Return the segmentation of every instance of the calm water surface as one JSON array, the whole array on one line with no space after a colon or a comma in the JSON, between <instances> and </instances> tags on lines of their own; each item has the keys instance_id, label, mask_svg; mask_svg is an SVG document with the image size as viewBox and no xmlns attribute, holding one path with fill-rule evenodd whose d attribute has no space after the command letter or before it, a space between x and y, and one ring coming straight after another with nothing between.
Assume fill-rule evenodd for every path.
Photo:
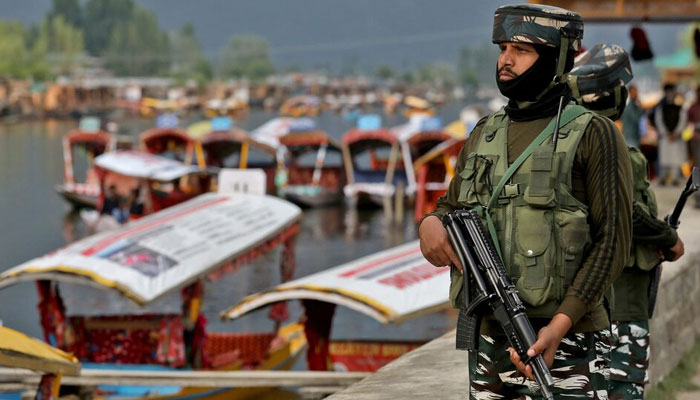
<instances>
[{"instance_id":1,"label":"calm water surface","mask_svg":"<svg viewBox=\"0 0 700 400\"><path fill-rule=\"evenodd\" d=\"M0 271L45 254L65 245L70 238L84 236L87 228L53 189L63 179L61 141L64 134L77 126L77 122L48 122L0 124L0 252ZM407 220L402 224L387 223L382 210L351 213L344 206L304 210L302 229L297 241L297 262L296 277L302 277L417 238L410 208L406 210ZM264 310L232 322L219 322L218 313L247 295L265 289L279 282L277 253L270 253L238 272L208 286L203 311L210 322L209 329L216 331L268 330L273 326ZM426 340L441 334L454 325L453 313L437 313L397 325L383 325L364 315L341 307L336 312L332 336L338 339L362 338L367 339L387 338L413 340ZM37 299L34 283L24 283L0 290L0 318L4 325L37 337L42 337L36 309ZM325 113L318 118L319 126L338 138L354 124L335 114ZM152 120L129 120L120 122L120 130L136 138L141 131L152 126ZM248 120L240 123L243 128L251 129L276 115L254 111ZM454 105L441 110L443 121L451 121L457 118L460 106ZM294 302L290 307L291 320L297 320L301 313L300 305ZM384 119L384 125L391 126L405 121L400 115ZM101 296L105 294L84 289L83 296Z\"/></svg>"}]
</instances>

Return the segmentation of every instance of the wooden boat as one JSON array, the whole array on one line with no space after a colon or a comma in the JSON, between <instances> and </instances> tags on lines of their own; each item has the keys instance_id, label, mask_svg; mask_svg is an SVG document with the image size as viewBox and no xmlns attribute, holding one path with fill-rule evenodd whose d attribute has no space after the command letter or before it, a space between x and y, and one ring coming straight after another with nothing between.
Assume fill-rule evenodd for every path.
<instances>
[{"instance_id":1,"label":"wooden boat","mask_svg":"<svg viewBox=\"0 0 700 400\"><path fill-rule=\"evenodd\" d=\"M414 219L418 222L425 213L433 211L436 205L437 199L443 195L447 190L449 183L456 172L455 170L457 159L464 145L466 138L486 112L483 106L477 105L465 107L460 114L460 119L454 121L446 126L442 131L450 137L435 145L436 146L415 159L413 166L416 176L416 201Z\"/></svg>"},{"instance_id":2,"label":"wooden boat","mask_svg":"<svg viewBox=\"0 0 700 400\"><path fill-rule=\"evenodd\" d=\"M404 99L404 104L406 107L404 111L404 115L408 118L410 118L415 115L426 116L434 116L436 113L430 102L422 98L414 96L406 96Z\"/></svg>"},{"instance_id":3,"label":"wooden boat","mask_svg":"<svg viewBox=\"0 0 700 400\"><path fill-rule=\"evenodd\" d=\"M268 122L254 131L252 135L254 139L275 149L277 166L275 183L278 195L286 198L298 204L309 207L323 206L339 202L343 199L342 190L345 183L345 173L342 158L342 145L332 138L324 131L317 128L315 121L309 118L276 118Z\"/></svg>"},{"instance_id":4,"label":"wooden boat","mask_svg":"<svg viewBox=\"0 0 700 400\"><path fill-rule=\"evenodd\" d=\"M434 210L436 206L437 199L444 195L455 172L456 161L464 145L464 140L452 138L439 144L419 158L414 162L413 166L416 176L416 197L414 217L416 222L420 221L423 215Z\"/></svg>"},{"instance_id":5,"label":"wooden boat","mask_svg":"<svg viewBox=\"0 0 700 400\"><path fill-rule=\"evenodd\" d=\"M20 282L36 281L40 299L39 310L46 341L73 353L85 363L84 368L162 369L166 368L224 370L249 369L290 369L306 345L301 326L296 323L278 328L287 315L284 303L278 303L270 313L275 322L275 331L258 333L238 332L209 332L202 310L205 293L220 281L217 287L228 288L227 276L264 254L281 249L280 274L283 281L290 279L294 269L293 245L299 229L300 209L291 203L270 196L226 195L209 193L131 223L117 230L95 235L1 273L0 288ZM172 387L101 387L105 397L163 399L224 399L249 398L262 389L220 389Z\"/></svg>"},{"instance_id":6,"label":"wooden boat","mask_svg":"<svg viewBox=\"0 0 700 400\"><path fill-rule=\"evenodd\" d=\"M295 118L304 117L316 117L319 113L321 109L321 101L317 96L305 95L300 95L289 98L285 101L280 108L280 115L284 117L291 117Z\"/></svg>"},{"instance_id":7,"label":"wooden boat","mask_svg":"<svg viewBox=\"0 0 700 400\"><path fill-rule=\"evenodd\" d=\"M212 178L211 171L203 170L194 165L187 165L174 160L139 151L116 151L101 155L95 159L95 167L100 182L101 192L98 202L98 210L102 211L106 198L105 192L110 188L114 189L118 197L129 198L135 190L140 193L143 210L139 216L146 215L183 202L203 193L211 191L212 187Z\"/></svg>"},{"instance_id":8,"label":"wooden boat","mask_svg":"<svg viewBox=\"0 0 700 400\"><path fill-rule=\"evenodd\" d=\"M141 148L146 152L182 162L186 164L196 164L201 168L205 168L205 163L203 151L200 143L189 135L184 131L171 126L162 126L144 131L140 136Z\"/></svg>"},{"instance_id":9,"label":"wooden boat","mask_svg":"<svg viewBox=\"0 0 700 400\"><path fill-rule=\"evenodd\" d=\"M352 205L364 205L368 204L383 205L386 201L394 196L398 184L406 186L408 182L401 154L400 142L395 132L384 128L364 129L356 128L345 133L342 138L344 159L347 176L347 183L344 188L344 194Z\"/></svg>"},{"instance_id":10,"label":"wooden boat","mask_svg":"<svg viewBox=\"0 0 700 400\"><path fill-rule=\"evenodd\" d=\"M398 183L403 186L402 194L409 200L413 200L417 187L413 161L427 152L439 143L449 139L449 135L443 132L438 118L430 117L423 115L414 115L406 124L400 125L387 130L353 130L344 135L343 140L346 150L346 168L352 169L352 176L348 177L349 184L345 188L345 195L351 199L351 203L358 204L356 197L367 195L374 203L385 205L388 199L396 194ZM369 170L360 166L359 155L364 151L369 151ZM385 157L378 156L383 149Z\"/></svg>"},{"instance_id":11,"label":"wooden boat","mask_svg":"<svg viewBox=\"0 0 700 400\"><path fill-rule=\"evenodd\" d=\"M58 399L62 375L77 375L81 369L81 365L74 356L7 327L0 326L0 366L12 368L27 369L38 372L43 374L37 390L36 400ZM11 393L0 395L2 399L22 399L22 392Z\"/></svg>"},{"instance_id":12,"label":"wooden boat","mask_svg":"<svg viewBox=\"0 0 700 400\"><path fill-rule=\"evenodd\" d=\"M274 147L251 138L246 132L233 126L231 119L227 117L217 117L210 120L201 121L191 125L187 129L187 134L201 145L203 152L205 163L208 167L246 169L261 169L265 172L267 179L267 193L273 193L275 189L274 178L276 167L276 151Z\"/></svg>"},{"instance_id":13,"label":"wooden boat","mask_svg":"<svg viewBox=\"0 0 700 400\"><path fill-rule=\"evenodd\" d=\"M282 196L298 204L309 207L318 207L337 203L342 201L346 175L342 158L342 145L331 137L326 132L319 130L305 132L289 133L279 138L280 145L284 147L288 159L277 164L284 168L283 172L278 170L278 174L285 173L286 180L279 182L278 193Z\"/></svg>"},{"instance_id":14,"label":"wooden boat","mask_svg":"<svg viewBox=\"0 0 700 400\"><path fill-rule=\"evenodd\" d=\"M449 278L449 268L435 268L422 257L418 241L409 243L364 257L354 261L247 296L222 314L225 319L235 319L262 307L281 301L300 299L305 310L305 331L308 343L307 354L309 369L318 370L331 369L349 371L373 371L420 345L426 341L376 340L352 340L334 341L329 339L335 306L340 305L366 315L384 324L402 322L449 308L448 294Z\"/></svg>"},{"instance_id":15,"label":"wooden boat","mask_svg":"<svg viewBox=\"0 0 700 400\"><path fill-rule=\"evenodd\" d=\"M105 152L114 150L116 143L113 135L103 131L99 130L99 121L89 121L94 123L94 129L90 129L86 124L81 122L81 128L69 132L62 140L64 167L64 183L56 186L56 191L75 207L95 208L100 194L100 186L93 165L94 158ZM76 179L75 165L76 153L83 150L87 163L85 179L81 180Z\"/></svg>"}]
</instances>

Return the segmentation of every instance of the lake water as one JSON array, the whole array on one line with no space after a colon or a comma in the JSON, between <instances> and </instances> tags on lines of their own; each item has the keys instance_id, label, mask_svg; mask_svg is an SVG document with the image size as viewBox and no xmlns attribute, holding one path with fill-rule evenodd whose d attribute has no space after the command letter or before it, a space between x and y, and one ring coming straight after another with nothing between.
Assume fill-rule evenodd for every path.
<instances>
[{"instance_id":1,"label":"lake water","mask_svg":"<svg viewBox=\"0 0 700 400\"><path fill-rule=\"evenodd\" d=\"M84 235L87 227L54 190L54 186L63 180L63 164L61 141L64 134L78 125L76 121L48 121L0 124L0 271L45 254L65 245L68 239ZM351 212L343 206L305 210L296 248L296 277L302 277L414 239L416 232L411 209L406 209L406 221L401 224L387 223L382 210ZM272 326L264 311L252 314L233 322L219 322L219 313L246 295L265 289L279 282L276 254L272 253L208 288L203 310L210 323L208 328L214 331L270 330ZM383 325L362 314L338 307L331 337L338 339L362 338L367 339L389 338L407 340L425 340L436 337L454 325L454 314L450 312L436 313L397 325ZM0 290L0 318L4 325L37 337L43 337L38 322L36 289L33 283L24 283ZM337 114L325 113L318 117L319 126L338 139L354 124ZM120 130L136 138L141 131L152 126L153 121L135 119L120 122ZM250 130L277 115L253 111L249 119L240 123L241 128ZM449 122L457 118L461 105L451 105L441 110L442 121ZM400 115L384 119L384 125L393 126L406 121ZM292 321L298 319L301 312L299 304L289 304ZM86 291L86 295L101 295Z\"/></svg>"}]
</instances>

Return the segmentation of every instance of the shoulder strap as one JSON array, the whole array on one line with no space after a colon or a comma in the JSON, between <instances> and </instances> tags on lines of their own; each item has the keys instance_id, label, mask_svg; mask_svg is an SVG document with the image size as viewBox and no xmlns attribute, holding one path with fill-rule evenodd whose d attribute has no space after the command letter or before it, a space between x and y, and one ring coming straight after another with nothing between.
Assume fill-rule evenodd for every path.
<instances>
[{"instance_id":1,"label":"shoulder strap","mask_svg":"<svg viewBox=\"0 0 700 400\"><path fill-rule=\"evenodd\" d=\"M504 187L512 176L522 164L543 141L553 133L556 120L556 118L552 118L549 124L544 129L530 144L514 162L509 167L495 188L486 208L490 208L495 203ZM562 113L560 123L560 127L565 125L587 112L587 111L583 106L575 105L566 108Z\"/></svg>"},{"instance_id":2,"label":"shoulder strap","mask_svg":"<svg viewBox=\"0 0 700 400\"><path fill-rule=\"evenodd\" d=\"M494 242L497 252L503 261L503 258L496 230L491 216L490 209L497 199L510 178L539 145L543 143L545 139L553 133L556 122L556 118L552 118L550 122L544 129L530 144L506 171L504 175L496 186L486 207L484 212L490 234ZM575 105L566 108L562 113L560 121L560 127L565 125L582 115L588 111L582 106Z\"/></svg>"}]
</instances>

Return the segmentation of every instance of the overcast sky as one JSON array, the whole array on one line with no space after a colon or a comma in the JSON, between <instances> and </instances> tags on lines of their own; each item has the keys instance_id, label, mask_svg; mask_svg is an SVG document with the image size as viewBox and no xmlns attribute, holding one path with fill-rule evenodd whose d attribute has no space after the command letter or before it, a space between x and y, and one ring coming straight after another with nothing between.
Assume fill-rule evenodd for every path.
<instances>
[{"instance_id":1,"label":"overcast sky","mask_svg":"<svg viewBox=\"0 0 700 400\"><path fill-rule=\"evenodd\" d=\"M176 29L188 22L193 24L207 56L214 58L231 34L258 34L268 39L274 61L279 65L297 65L308 67L354 63L358 67L374 67L381 64L412 67L432 61L443 60L455 62L460 47L490 41L493 13L498 5L510 3L515 1L444 0L243 0L136 0L139 4L156 12L160 24L167 29ZM26 23L38 22L51 6L51 0L0 0L0 18L21 20ZM587 47L602 42L618 44L628 50L632 47L629 37L630 24L586 24L583 44ZM664 24L646 24L645 28L654 51L658 55L671 53L677 49L677 38L684 25Z\"/></svg>"}]
</instances>

